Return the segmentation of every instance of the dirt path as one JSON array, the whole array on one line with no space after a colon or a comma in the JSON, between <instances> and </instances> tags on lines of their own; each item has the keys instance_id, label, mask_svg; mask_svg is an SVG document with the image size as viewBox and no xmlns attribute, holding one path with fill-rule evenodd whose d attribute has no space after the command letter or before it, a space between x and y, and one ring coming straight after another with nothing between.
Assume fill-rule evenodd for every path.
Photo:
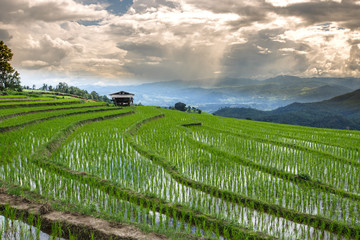
<instances>
[{"instance_id":1,"label":"dirt path","mask_svg":"<svg viewBox=\"0 0 360 240\"><path fill-rule=\"evenodd\" d=\"M153 240L163 240L168 238L165 236L153 233L146 233L137 228L132 226L108 221L90 216L78 214L79 213L69 213L52 210L49 205L32 202L27 199L5 193L0 193L0 211L4 210L5 206L8 205L14 210L15 208L19 217L22 213L24 217L31 215L41 219L41 230L51 234L52 224L59 221L63 227L62 228L66 238L69 230L77 235L78 239L91 239L90 234L94 233L95 239L109 239L111 236L114 239Z\"/></svg>"}]
</instances>

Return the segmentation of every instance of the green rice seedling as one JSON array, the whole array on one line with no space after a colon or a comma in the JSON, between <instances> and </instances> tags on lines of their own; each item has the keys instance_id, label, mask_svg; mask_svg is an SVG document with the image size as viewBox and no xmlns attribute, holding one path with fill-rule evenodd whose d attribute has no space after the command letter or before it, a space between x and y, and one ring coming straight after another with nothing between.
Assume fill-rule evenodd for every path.
<instances>
[{"instance_id":1,"label":"green rice seedling","mask_svg":"<svg viewBox=\"0 0 360 240\"><path fill-rule=\"evenodd\" d=\"M0 129L4 130L19 126L28 125L32 123L36 123L41 121L58 117L67 116L85 113L90 112L105 111L109 110L113 110L113 108L105 107L106 106L94 107L91 106L87 108L83 108L67 109L62 110L47 112L42 112L34 114L22 115L11 118L1 121L0 125Z\"/></svg>"},{"instance_id":2,"label":"green rice seedling","mask_svg":"<svg viewBox=\"0 0 360 240\"><path fill-rule=\"evenodd\" d=\"M41 224L41 220L42 219L38 218L36 224L36 235L35 233L36 239L39 239L40 235Z\"/></svg>"}]
</instances>

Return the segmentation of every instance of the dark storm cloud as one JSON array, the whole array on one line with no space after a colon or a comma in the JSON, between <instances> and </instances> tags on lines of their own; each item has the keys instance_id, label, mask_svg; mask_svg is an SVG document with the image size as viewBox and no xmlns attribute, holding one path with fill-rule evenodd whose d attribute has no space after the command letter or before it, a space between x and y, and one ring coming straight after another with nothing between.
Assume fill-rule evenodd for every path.
<instances>
[{"instance_id":1,"label":"dark storm cloud","mask_svg":"<svg viewBox=\"0 0 360 240\"><path fill-rule=\"evenodd\" d=\"M144 13L148 11L150 9L157 9L163 7L167 7L171 9L179 8L180 6L180 5L177 1L167 0L137 0L132 6L133 9L135 9L136 13Z\"/></svg>"},{"instance_id":2,"label":"dark storm cloud","mask_svg":"<svg viewBox=\"0 0 360 240\"><path fill-rule=\"evenodd\" d=\"M11 39L12 38L8 31L3 29L0 29L0 40L5 42Z\"/></svg>"},{"instance_id":3,"label":"dark storm cloud","mask_svg":"<svg viewBox=\"0 0 360 240\"><path fill-rule=\"evenodd\" d=\"M129 42L125 43L117 43L117 48L127 51L126 58L132 60L125 63L123 67L129 72L139 77L155 79L155 78L162 79L166 76L170 76L174 74L173 69L174 67L173 62L176 59L167 59L167 61L163 61L166 59L167 46L165 46L155 42L149 43L132 43Z\"/></svg>"},{"instance_id":4,"label":"dark storm cloud","mask_svg":"<svg viewBox=\"0 0 360 240\"><path fill-rule=\"evenodd\" d=\"M124 69L135 76L144 79L163 80L176 79L197 79L207 73L213 67L213 63L211 61L211 51L205 46L195 48L188 43L183 45L165 44L161 44L154 42L147 43L119 43L118 47L126 52L126 58L130 61L126 61L123 66Z\"/></svg>"},{"instance_id":5,"label":"dark storm cloud","mask_svg":"<svg viewBox=\"0 0 360 240\"><path fill-rule=\"evenodd\" d=\"M285 7L280 7L275 10L278 14L285 16L295 16L300 17L305 20L308 25L327 22L337 22L341 24L341 25L350 29L355 29L360 28L360 5L356 4L355 1L343 1L341 2L327 1L308 2L292 4Z\"/></svg>"},{"instance_id":6,"label":"dark storm cloud","mask_svg":"<svg viewBox=\"0 0 360 240\"><path fill-rule=\"evenodd\" d=\"M17 53L22 60L22 66L29 69L37 69L50 66L57 67L61 65L63 59L67 57L70 53L77 50L72 48L72 46L67 45L65 42L53 40L48 36L44 36L37 44L36 46L29 48L23 48L21 52Z\"/></svg>"},{"instance_id":7,"label":"dark storm cloud","mask_svg":"<svg viewBox=\"0 0 360 240\"><path fill-rule=\"evenodd\" d=\"M360 39L354 39L356 40L350 39L348 40L350 41L348 41L350 45L356 45L360 44Z\"/></svg>"},{"instance_id":8,"label":"dark storm cloud","mask_svg":"<svg viewBox=\"0 0 360 240\"><path fill-rule=\"evenodd\" d=\"M234 21L229 22L235 29L244 26L257 22L263 22L269 19L268 13L275 11L275 7L269 3L268 3L263 0L244 1L230 0L217 1L197 0L190 0L188 2L199 8L208 10L214 13L233 13L237 14L242 17L240 20Z\"/></svg>"},{"instance_id":9,"label":"dark storm cloud","mask_svg":"<svg viewBox=\"0 0 360 240\"><path fill-rule=\"evenodd\" d=\"M298 73L304 72L308 68L309 64L305 54L312 49L305 44L298 43L288 40L284 42L273 41L274 37L278 36L282 32L281 28L277 30L264 30L249 36L248 42L244 44L236 44L229 48L227 53L224 54L223 62L227 75L234 77L253 77L272 76L281 74Z\"/></svg>"},{"instance_id":10,"label":"dark storm cloud","mask_svg":"<svg viewBox=\"0 0 360 240\"><path fill-rule=\"evenodd\" d=\"M19 9L17 7L16 5L17 4L12 1L3 1L1 2L0 15L0 22L6 23L10 22L13 17L11 17L11 13Z\"/></svg>"},{"instance_id":11,"label":"dark storm cloud","mask_svg":"<svg viewBox=\"0 0 360 240\"><path fill-rule=\"evenodd\" d=\"M189 0L188 2L200 8L209 10L215 13L235 13L242 17L242 19L231 23L234 27L239 27L258 22L263 22L269 20L269 13L275 13L281 16L294 16L302 18L307 25L330 22L337 22L346 27L352 29L360 28L360 5L355 3L357 1L349 0L344 0L340 2L330 1L316 1L295 3L282 7L275 6L263 0L246 1L228 0L212 2L205 0Z\"/></svg>"},{"instance_id":12,"label":"dark storm cloud","mask_svg":"<svg viewBox=\"0 0 360 240\"><path fill-rule=\"evenodd\" d=\"M263 16L265 13L274 8L271 4L263 0L242 1L234 0L211 1L205 0L188 0L187 2L199 8L204 9L211 11L215 13L238 13L239 15L250 16L258 15L259 16Z\"/></svg>"},{"instance_id":13,"label":"dark storm cloud","mask_svg":"<svg viewBox=\"0 0 360 240\"><path fill-rule=\"evenodd\" d=\"M118 24L110 24L107 33L108 34L116 36L131 36L135 35L140 32L145 33L149 33L150 31L143 28L142 27L136 28L130 24L122 23L121 24L117 23Z\"/></svg>"},{"instance_id":14,"label":"dark storm cloud","mask_svg":"<svg viewBox=\"0 0 360 240\"><path fill-rule=\"evenodd\" d=\"M145 43L136 43L122 42L117 44L117 47L123 50L124 50L128 51L128 55L146 57L150 56L151 57L163 57L166 49L158 43L153 43L149 44Z\"/></svg>"}]
</instances>

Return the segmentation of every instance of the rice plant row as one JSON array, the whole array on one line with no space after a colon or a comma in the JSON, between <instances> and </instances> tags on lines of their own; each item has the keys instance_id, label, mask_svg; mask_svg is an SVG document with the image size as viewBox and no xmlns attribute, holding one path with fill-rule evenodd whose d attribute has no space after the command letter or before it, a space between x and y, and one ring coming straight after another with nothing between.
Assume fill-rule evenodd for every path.
<instances>
[{"instance_id":1,"label":"rice plant row","mask_svg":"<svg viewBox=\"0 0 360 240\"><path fill-rule=\"evenodd\" d=\"M8 99L0 98L0 103L4 103L9 102L7 103L16 102L14 103L21 102L28 102L35 101L33 102L44 101L49 101L56 100L56 98L52 97L48 96L50 97L36 97L24 98L26 99L22 98L16 98Z\"/></svg>"},{"instance_id":2,"label":"rice plant row","mask_svg":"<svg viewBox=\"0 0 360 240\"><path fill-rule=\"evenodd\" d=\"M26 103L22 102L16 102L4 103L0 103L0 109L4 109L21 107L25 107L42 106L54 105L65 104L71 104L83 102L83 100L79 99L75 99L73 98L71 99L54 100L48 101L40 101L42 102L31 101Z\"/></svg>"},{"instance_id":3,"label":"rice plant row","mask_svg":"<svg viewBox=\"0 0 360 240\"><path fill-rule=\"evenodd\" d=\"M287 172L296 175L306 174L313 179L343 190L357 194L360 194L360 174L359 167L351 162L343 162L332 158L327 155L323 155L302 149L294 148L290 146L274 144L269 141L267 142L249 138L228 134L217 133L213 131L202 128L193 128L193 138L198 141L211 145L229 153L249 159L259 164L272 168Z\"/></svg>"},{"instance_id":4,"label":"rice plant row","mask_svg":"<svg viewBox=\"0 0 360 240\"><path fill-rule=\"evenodd\" d=\"M348 149L359 150L360 142L360 135L358 131L351 131L331 129L321 129L309 127L300 127L291 125L268 123L245 120L241 120L233 121L233 120L221 117L217 117L216 119L205 118L204 126L215 127L219 129L231 131L235 133L244 133L248 132L253 133L254 131L258 133L258 135L269 135L275 138L282 137L297 140L301 140L311 145L310 143L322 144L332 146L339 147L343 149ZM200 115L196 117L201 121L205 117ZM219 123L215 125L214 123Z\"/></svg>"},{"instance_id":5,"label":"rice plant row","mask_svg":"<svg viewBox=\"0 0 360 240\"><path fill-rule=\"evenodd\" d=\"M240 128L228 127L223 128L204 126L206 128L211 128L209 129L220 131L224 134L236 135L245 138L252 138L256 140L287 146L307 151L309 151L332 158L337 161L347 162L351 163L356 166L360 166L358 147L358 145L355 146L347 146L345 142L340 147L339 144L335 144L320 142L316 140L310 140L313 133L309 134L307 138L296 138L295 136L291 137L285 134L278 133L276 134L268 130L266 131L259 131L258 127L254 127L244 126ZM352 145L354 144L354 141L350 141Z\"/></svg>"},{"instance_id":6,"label":"rice plant row","mask_svg":"<svg viewBox=\"0 0 360 240\"><path fill-rule=\"evenodd\" d=\"M35 107L21 108L17 108L3 109L0 114L0 120L3 120L19 116L38 113L43 112L57 111L59 110L74 109L94 107L98 107L106 105L104 103L90 102L86 103L82 103L78 104L79 103L69 105L57 106L43 106Z\"/></svg>"},{"instance_id":7,"label":"rice plant row","mask_svg":"<svg viewBox=\"0 0 360 240\"><path fill-rule=\"evenodd\" d=\"M25 99L29 97L22 95L0 95L0 99L14 99L12 98L17 99Z\"/></svg>"},{"instance_id":8,"label":"rice plant row","mask_svg":"<svg viewBox=\"0 0 360 240\"><path fill-rule=\"evenodd\" d=\"M108 111L112 111L120 108L113 108L105 106L101 106L99 107L93 107L77 108L73 109L73 108L63 110L47 112L42 112L35 114L23 115L19 116L9 119L3 120L0 124L0 131L4 131L6 129L12 129L16 127L21 126L27 125L39 122L40 121L50 120L50 119L62 116L67 116L85 113L93 112Z\"/></svg>"}]
</instances>

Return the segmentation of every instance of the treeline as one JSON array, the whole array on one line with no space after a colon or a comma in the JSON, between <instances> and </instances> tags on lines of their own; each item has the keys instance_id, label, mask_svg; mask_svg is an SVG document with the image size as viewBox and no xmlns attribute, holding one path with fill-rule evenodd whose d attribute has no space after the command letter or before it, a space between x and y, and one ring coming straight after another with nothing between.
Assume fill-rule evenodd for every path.
<instances>
[{"instance_id":1,"label":"treeline","mask_svg":"<svg viewBox=\"0 0 360 240\"><path fill-rule=\"evenodd\" d=\"M95 91L92 91L90 94L87 90L83 90L77 87L72 86L68 86L68 84L64 82L60 82L59 84L54 87L50 85L45 84L44 83L42 87L38 88L38 90L49 91L74 95L83 98L95 100L110 103L112 103L110 99L105 95L101 96ZM27 89L36 89L35 85L31 88L29 86L25 86L22 88Z\"/></svg>"},{"instance_id":2,"label":"treeline","mask_svg":"<svg viewBox=\"0 0 360 240\"><path fill-rule=\"evenodd\" d=\"M202 112L202 110L194 107L188 106L184 103L180 102L179 102L174 105L175 106L170 106L169 109L183 111L183 112L196 113L201 114Z\"/></svg>"}]
</instances>

